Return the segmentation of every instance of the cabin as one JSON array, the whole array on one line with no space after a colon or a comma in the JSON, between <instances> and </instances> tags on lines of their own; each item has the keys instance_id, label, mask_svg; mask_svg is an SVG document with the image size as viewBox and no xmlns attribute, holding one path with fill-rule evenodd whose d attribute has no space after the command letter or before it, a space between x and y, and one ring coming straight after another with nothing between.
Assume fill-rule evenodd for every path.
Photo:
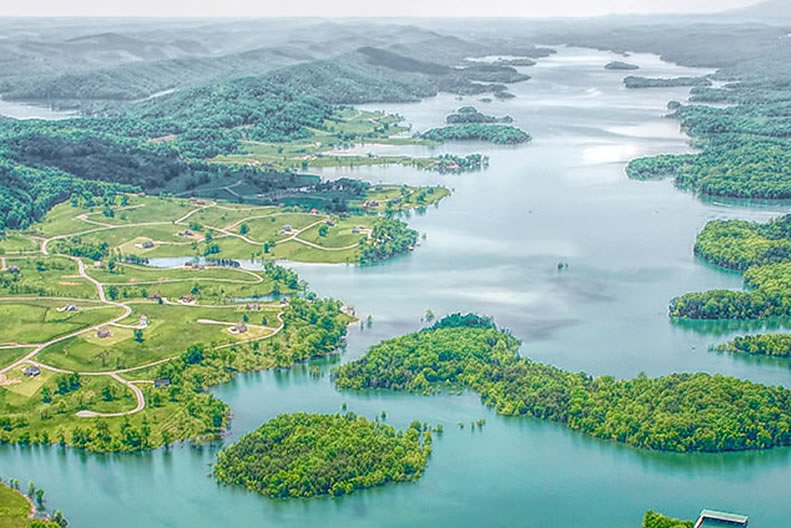
<instances>
[{"instance_id":1,"label":"cabin","mask_svg":"<svg viewBox=\"0 0 791 528\"><path fill-rule=\"evenodd\" d=\"M261 310L261 306L258 304L249 304L245 306L248 311L259 311Z\"/></svg>"},{"instance_id":2,"label":"cabin","mask_svg":"<svg viewBox=\"0 0 791 528\"><path fill-rule=\"evenodd\" d=\"M191 304L195 303L195 298L190 295L185 295L180 298L181 302L187 304Z\"/></svg>"},{"instance_id":3,"label":"cabin","mask_svg":"<svg viewBox=\"0 0 791 528\"><path fill-rule=\"evenodd\" d=\"M160 294L156 293L149 295L149 299L156 300L161 300L162 298Z\"/></svg>"},{"instance_id":4,"label":"cabin","mask_svg":"<svg viewBox=\"0 0 791 528\"><path fill-rule=\"evenodd\" d=\"M100 269L104 268L104 266L103 262L99 261L94 261L94 263L93 264L95 269Z\"/></svg>"},{"instance_id":5,"label":"cabin","mask_svg":"<svg viewBox=\"0 0 791 528\"><path fill-rule=\"evenodd\" d=\"M351 232L353 233L351 234L359 234L361 231L359 227L354 227Z\"/></svg>"},{"instance_id":6,"label":"cabin","mask_svg":"<svg viewBox=\"0 0 791 528\"><path fill-rule=\"evenodd\" d=\"M362 207L365 208L374 208L379 206L380 205L378 201L374 200L367 200L362 203Z\"/></svg>"},{"instance_id":7,"label":"cabin","mask_svg":"<svg viewBox=\"0 0 791 528\"><path fill-rule=\"evenodd\" d=\"M142 248L145 249L149 249L154 247L154 243L151 241L144 241L141 245Z\"/></svg>"},{"instance_id":8,"label":"cabin","mask_svg":"<svg viewBox=\"0 0 791 528\"><path fill-rule=\"evenodd\" d=\"M329 227L334 227L335 225L335 224L332 220L328 220L324 223Z\"/></svg>"},{"instance_id":9,"label":"cabin","mask_svg":"<svg viewBox=\"0 0 791 528\"><path fill-rule=\"evenodd\" d=\"M11 273L17 274L20 273L20 267L15 265L8 267L8 271Z\"/></svg>"},{"instance_id":10,"label":"cabin","mask_svg":"<svg viewBox=\"0 0 791 528\"><path fill-rule=\"evenodd\" d=\"M292 231L292 226L289 224L287 224L282 226L282 232L287 233L293 232Z\"/></svg>"},{"instance_id":11,"label":"cabin","mask_svg":"<svg viewBox=\"0 0 791 528\"><path fill-rule=\"evenodd\" d=\"M23 374L28 377L35 377L40 376L41 372L40 368L34 365L32 365L27 367L23 370Z\"/></svg>"},{"instance_id":12,"label":"cabin","mask_svg":"<svg viewBox=\"0 0 791 528\"><path fill-rule=\"evenodd\" d=\"M99 338L107 338L111 336L112 334L109 329L103 327L98 329L97 328L96 336Z\"/></svg>"},{"instance_id":13,"label":"cabin","mask_svg":"<svg viewBox=\"0 0 791 528\"><path fill-rule=\"evenodd\" d=\"M163 378L159 379L155 379L154 382L154 387L156 388L160 388L169 387L171 384L171 380L168 378Z\"/></svg>"},{"instance_id":14,"label":"cabin","mask_svg":"<svg viewBox=\"0 0 791 528\"><path fill-rule=\"evenodd\" d=\"M186 230L178 233L178 236L185 237L193 237L194 235L194 233L190 230Z\"/></svg>"},{"instance_id":15,"label":"cabin","mask_svg":"<svg viewBox=\"0 0 791 528\"><path fill-rule=\"evenodd\" d=\"M146 315L141 315L139 319L139 326L143 327L147 327L149 323Z\"/></svg>"},{"instance_id":16,"label":"cabin","mask_svg":"<svg viewBox=\"0 0 791 528\"><path fill-rule=\"evenodd\" d=\"M310 214L317 215L321 213L315 208L314 208L310 210Z\"/></svg>"},{"instance_id":17,"label":"cabin","mask_svg":"<svg viewBox=\"0 0 791 528\"><path fill-rule=\"evenodd\" d=\"M702 510L698 519L694 526L696 528L700 528L705 522L706 526L718 525L734 527L747 527L749 519L747 515L736 514L704 509Z\"/></svg>"},{"instance_id":18,"label":"cabin","mask_svg":"<svg viewBox=\"0 0 791 528\"><path fill-rule=\"evenodd\" d=\"M244 323L237 323L233 328L235 332L235 333L240 334L246 333L248 328L246 324Z\"/></svg>"},{"instance_id":19,"label":"cabin","mask_svg":"<svg viewBox=\"0 0 791 528\"><path fill-rule=\"evenodd\" d=\"M280 300L280 304L283 306L286 306L290 304L290 298L286 296Z\"/></svg>"}]
</instances>

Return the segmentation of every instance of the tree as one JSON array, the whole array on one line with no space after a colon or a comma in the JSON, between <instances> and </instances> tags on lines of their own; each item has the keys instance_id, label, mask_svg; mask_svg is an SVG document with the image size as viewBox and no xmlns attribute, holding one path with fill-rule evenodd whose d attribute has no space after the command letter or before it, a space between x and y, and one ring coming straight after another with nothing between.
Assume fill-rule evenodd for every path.
<instances>
[{"instance_id":1,"label":"tree","mask_svg":"<svg viewBox=\"0 0 791 528\"><path fill-rule=\"evenodd\" d=\"M426 314L425 312L424 318L425 322L429 323L433 322L435 318L435 314L434 313L431 309L427 309Z\"/></svg>"},{"instance_id":2,"label":"tree","mask_svg":"<svg viewBox=\"0 0 791 528\"><path fill-rule=\"evenodd\" d=\"M249 232L249 228L247 224L246 223L242 223L240 227L240 234L245 235Z\"/></svg>"},{"instance_id":3,"label":"tree","mask_svg":"<svg viewBox=\"0 0 791 528\"><path fill-rule=\"evenodd\" d=\"M327 225L321 225L319 228L319 235L322 237L326 237L328 233L329 229Z\"/></svg>"},{"instance_id":4,"label":"tree","mask_svg":"<svg viewBox=\"0 0 791 528\"><path fill-rule=\"evenodd\" d=\"M134 340L139 343L143 343L144 342L144 338L142 329L135 329L134 332Z\"/></svg>"}]
</instances>

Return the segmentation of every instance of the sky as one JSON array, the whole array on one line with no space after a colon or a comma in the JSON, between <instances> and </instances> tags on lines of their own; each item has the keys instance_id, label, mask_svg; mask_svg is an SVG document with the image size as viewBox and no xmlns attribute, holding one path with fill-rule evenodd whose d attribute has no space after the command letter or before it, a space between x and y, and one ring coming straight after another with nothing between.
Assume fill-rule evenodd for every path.
<instances>
[{"instance_id":1,"label":"sky","mask_svg":"<svg viewBox=\"0 0 791 528\"><path fill-rule=\"evenodd\" d=\"M563 16L591 16L615 13L639 13L710 12L753 4L759 0L497 0L493 2L462 0L220 0L0 0L0 16L270 16L519 16L526 17Z\"/></svg>"}]
</instances>

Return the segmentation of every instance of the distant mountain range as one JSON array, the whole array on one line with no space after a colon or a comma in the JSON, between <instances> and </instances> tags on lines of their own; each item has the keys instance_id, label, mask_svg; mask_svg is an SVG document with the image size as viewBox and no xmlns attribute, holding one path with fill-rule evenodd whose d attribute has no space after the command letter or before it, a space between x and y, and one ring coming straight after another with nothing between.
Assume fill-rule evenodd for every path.
<instances>
[{"instance_id":1,"label":"distant mountain range","mask_svg":"<svg viewBox=\"0 0 791 528\"><path fill-rule=\"evenodd\" d=\"M791 24L791 0L766 0L749 6L720 12L719 14L735 22L758 22L776 25Z\"/></svg>"}]
</instances>

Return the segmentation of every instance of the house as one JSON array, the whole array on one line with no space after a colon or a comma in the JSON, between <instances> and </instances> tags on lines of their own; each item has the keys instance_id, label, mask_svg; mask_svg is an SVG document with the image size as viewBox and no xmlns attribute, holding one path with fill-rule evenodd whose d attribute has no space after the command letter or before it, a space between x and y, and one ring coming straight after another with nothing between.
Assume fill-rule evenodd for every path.
<instances>
[{"instance_id":1,"label":"house","mask_svg":"<svg viewBox=\"0 0 791 528\"><path fill-rule=\"evenodd\" d=\"M178 233L179 236L184 237L193 237L194 235L194 233L190 230L186 230Z\"/></svg>"},{"instance_id":2,"label":"house","mask_svg":"<svg viewBox=\"0 0 791 528\"><path fill-rule=\"evenodd\" d=\"M238 323L233 327L234 333L241 334L247 332L247 325L244 323Z\"/></svg>"},{"instance_id":3,"label":"house","mask_svg":"<svg viewBox=\"0 0 791 528\"><path fill-rule=\"evenodd\" d=\"M111 336L112 334L109 329L103 327L98 329L97 330L96 336L99 338L107 338Z\"/></svg>"},{"instance_id":4,"label":"house","mask_svg":"<svg viewBox=\"0 0 791 528\"><path fill-rule=\"evenodd\" d=\"M154 243L151 241L144 241L141 245L142 248L145 249L149 249L154 247Z\"/></svg>"},{"instance_id":5,"label":"house","mask_svg":"<svg viewBox=\"0 0 791 528\"><path fill-rule=\"evenodd\" d=\"M293 232L292 231L292 226L289 224L287 224L282 227L282 232L287 233Z\"/></svg>"},{"instance_id":6,"label":"house","mask_svg":"<svg viewBox=\"0 0 791 528\"><path fill-rule=\"evenodd\" d=\"M379 207L379 202L375 200L367 200L362 203L362 207L365 208L372 208Z\"/></svg>"},{"instance_id":7,"label":"house","mask_svg":"<svg viewBox=\"0 0 791 528\"><path fill-rule=\"evenodd\" d=\"M310 214L317 215L321 213L315 208L314 208L310 210Z\"/></svg>"},{"instance_id":8,"label":"house","mask_svg":"<svg viewBox=\"0 0 791 528\"><path fill-rule=\"evenodd\" d=\"M282 306L286 306L290 304L290 298L287 296L283 296L285 297L281 298L280 303Z\"/></svg>"},{"instance_id":9,"label":"house","mask_svg":"<svg viewBox=\"0 0 791 528\"><path fill-rule=\"evenodd\" d=\"M146 328L148 327L148 319L146 315L141 315L139 321L139 326Z\"/></svg>"},{"instance_id":10,"label":"house","mask_svg":"<svg viewBox=\"0 0 791 528\"><path fill-rule=\"evenodd\" d=\"M149 295L149 299L156 300L161 300L162 298L160 294L156 293Z\"/></svg>"},{"instance_id":11,"label":"house","mask_svg":"<svg viewBox=\"0 0 791 528\"><path fill-rule=\"evenodd\" d=\"M259 311L261 308L262 307L258 304L249 304L245 306L248 311Z\"/></svg>"},{"instance_id":12,"label":"house","mask_svg":"<svg viewBox=\"0 0 791 528\"><path fill-rule=\"evenodd\" d=\"M154 382L154 387L156 388L160 388L167 387L171 385L171 380L168 378L163 378L159 379L155 379Z\"/></svg>"},{"instance_id":13,"label":"house","mask_svg":"<svg viewBox=\"0 0 791 528\"><path fill-rule=\"evenodd\" d=\"M334 227L335 225L335 224L332 220L328 220L324 223L329 227Z\"/></svg>"},{"instance_id":14,"label":"house","mask_svg":"<svg viewBox=\"0 0 791 528\"><path fill-rule=\"evenodd\" d=\"M195 303L195 298L190 295L185 295L180 298L180 299L182 303L187 304L191 304Z\"/></svg>"},{"instance_id":15,"label":"house","mask_svg":"<svg viewBox=\"0 0 791 528\"><path fill-rule=\"evenodd\" d=\"M41 372L40 368L34 365L33 365L26 367L23 371L24 376L33 377L39 376Z\"/></svg>"},{"instance_id":16,"label":"house","mask_svg":"<svg viewBox=\"0 0 791 528\"><path fill-rule=\"evenodd\" d=\"M73 304L69 304L57 309L58 312L78 312L79 310L77 306Z\"/></svg>"},{"instance_id":17,"label":"house","mask_svg":"<svg viewBox=\"0 0 791 528\"><path fill-rule=\"evenodd\" d=\"M8 267L8 271L11 273L17 274L20 273L20 269L19 266L14 265Z\"/></svg>"},{"instance_id":18,"label":"house","mask_svg":"<svg viewBox=\"0 0 791 528\"><path fill-rule=\"evenodd\" d=\"M98 269L102 269L104 266L103 262L99 261L94 261L93 266L94 264L94 268Z\"/></svg>"}]
</instances>

